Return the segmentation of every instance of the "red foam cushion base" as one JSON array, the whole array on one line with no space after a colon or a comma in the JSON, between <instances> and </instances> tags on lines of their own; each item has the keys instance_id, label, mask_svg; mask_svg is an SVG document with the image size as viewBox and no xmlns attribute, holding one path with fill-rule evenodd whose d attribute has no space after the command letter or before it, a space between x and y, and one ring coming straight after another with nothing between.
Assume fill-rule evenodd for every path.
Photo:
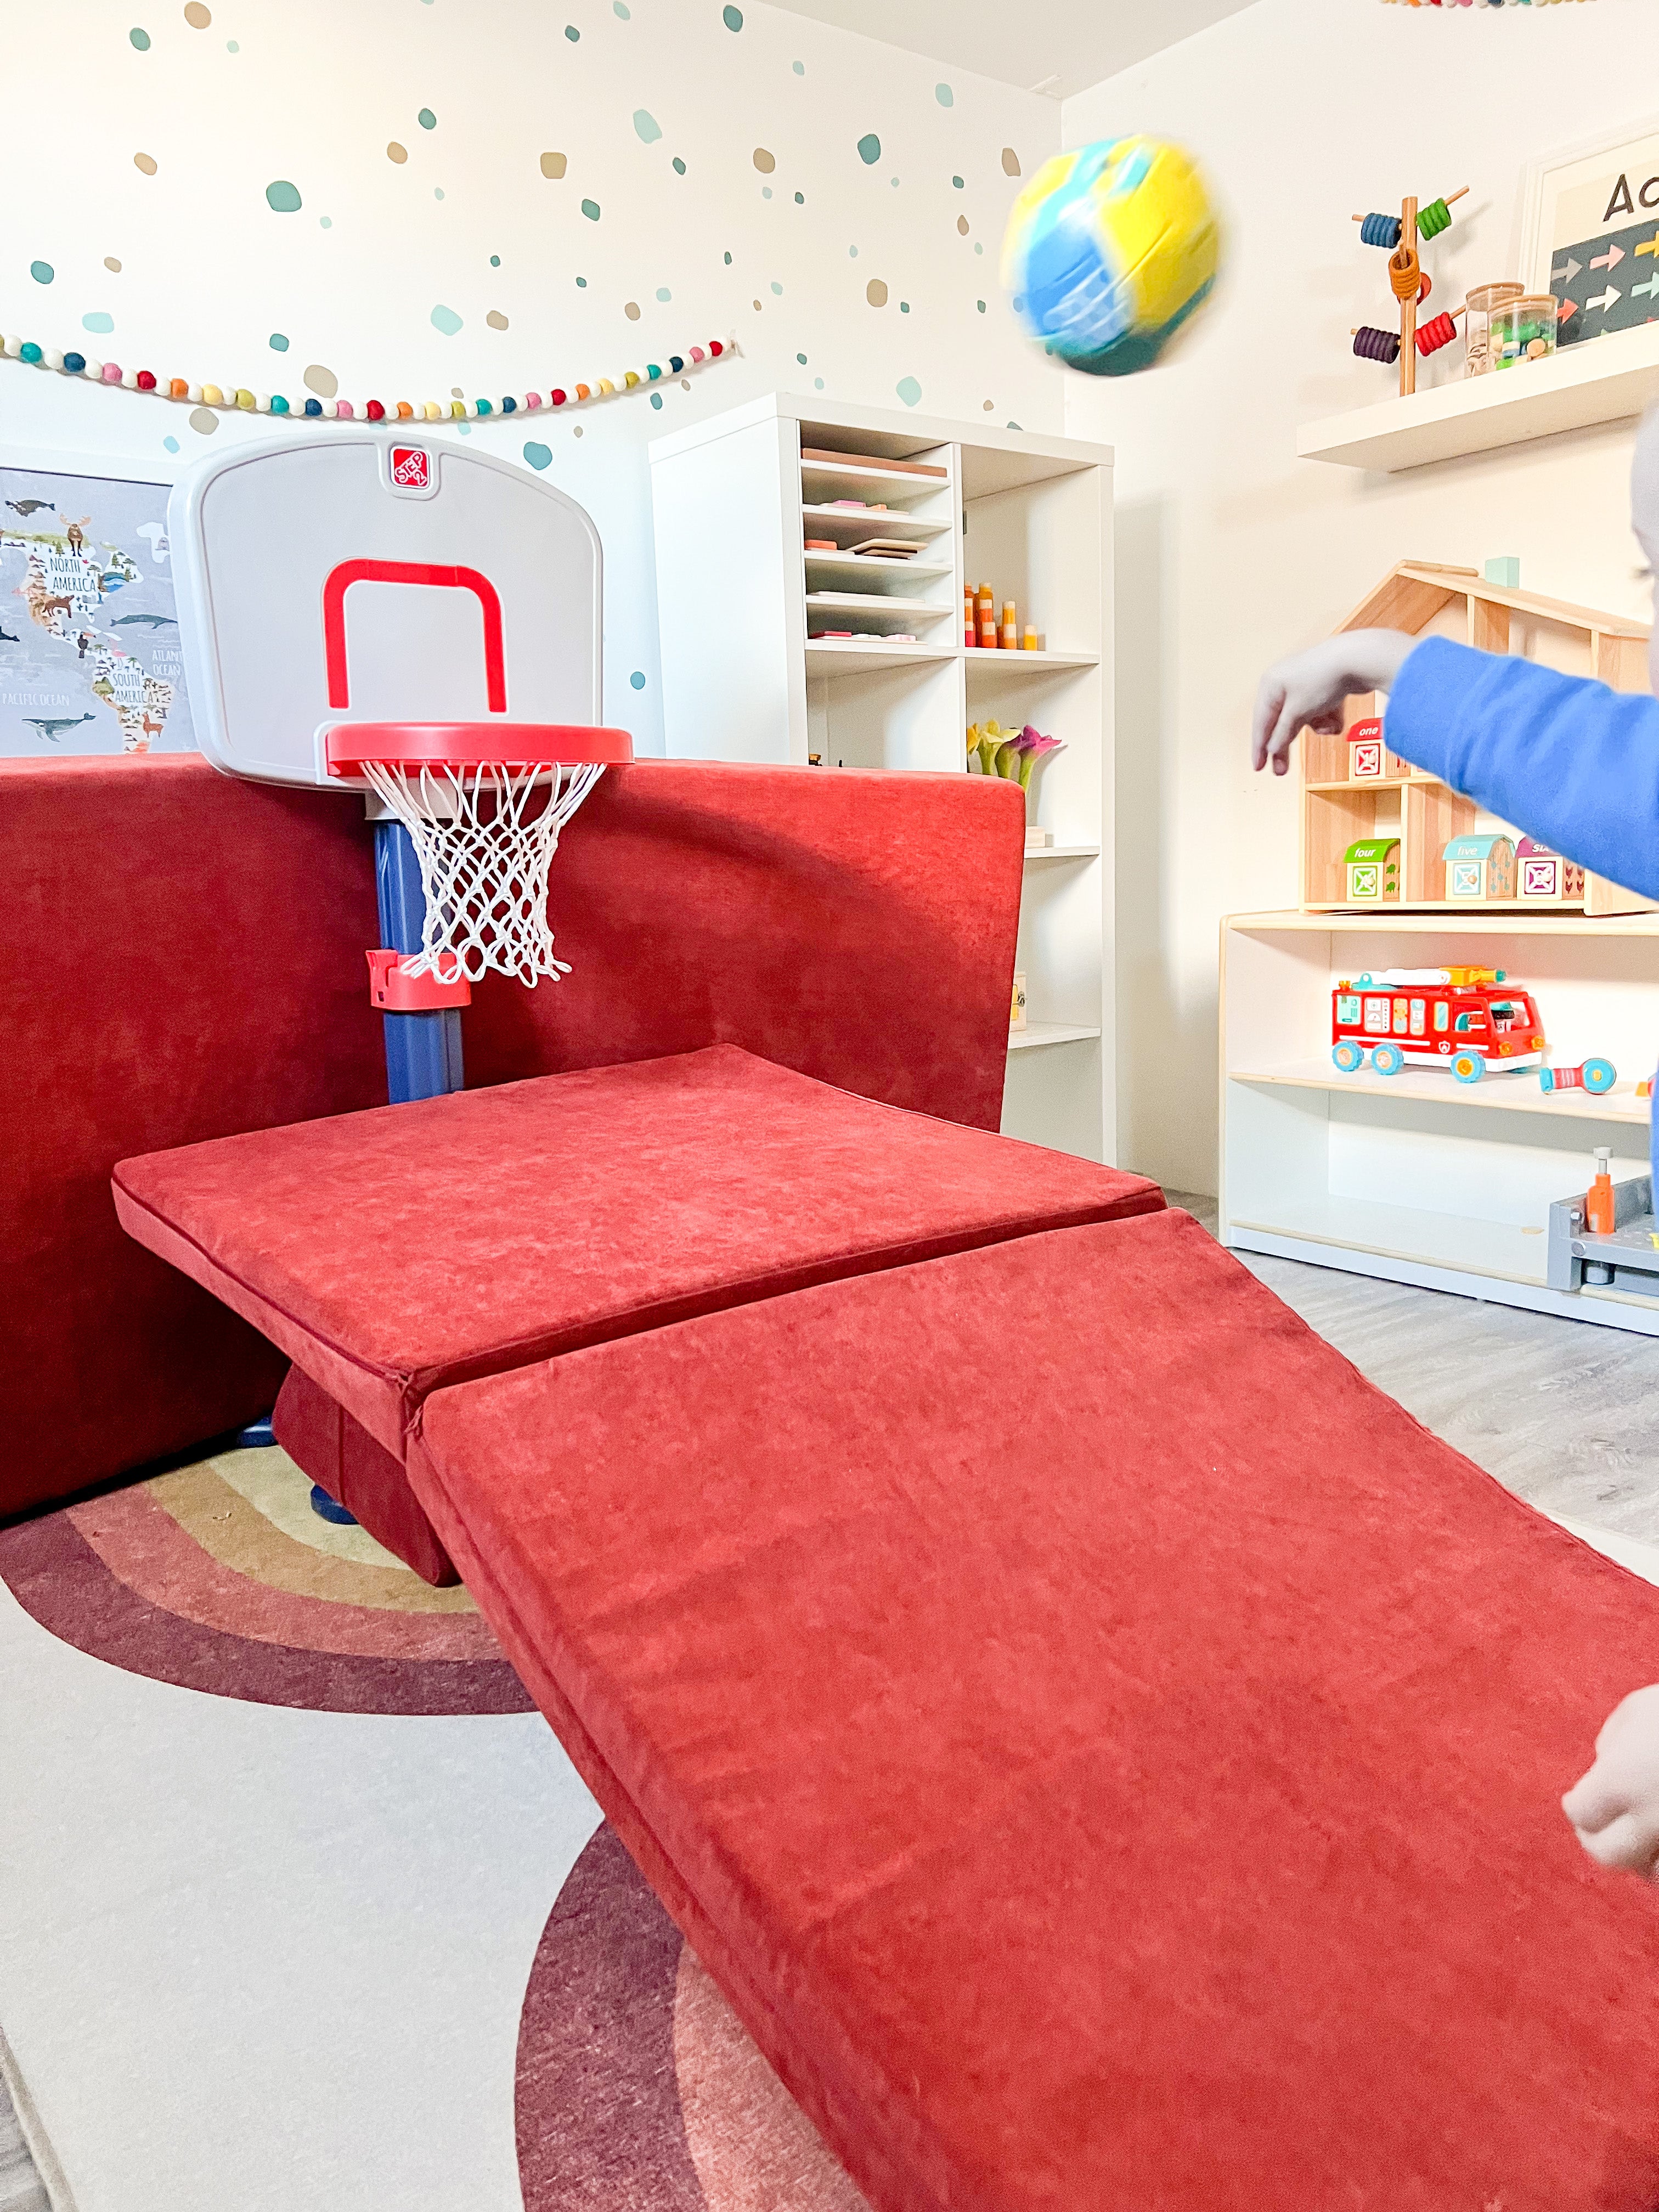
<instances>
[{"instance_id":1,"label":"red foam cushion base","mask_svg":"<svg viewBox=\"0 0 1659 2212\"><path fill-rule=\"evenodd\" d=\"M1146 1179L870 1101L725 1045L667 1059L604 1067L228 1138L119 1163L113 1182L122 1225L269 1335L390 1451L401 1456L406 1426L429 1389L751 1297L1064 1223L1108 1219L1163 1206L1162 1193Z\"/></svg>"},{"instance_id":2,"label":"red foam cushion base","mask_svg":"<svg viewBox=\"0 0 1659 2212\"><path fill-rule=\"evenodd\" d=\"M755 2033L881 2211L1489 2212L1650 2212L1659 2192L1659 1897L1589 1864L1558 1808L1609 1706L1656 1671L1659 1595L1535 1515L1379 1394L1182 1215L1041 1236L744 1307L434 1395L409 1460L412 1481L515 1665Z\"/></svg>"}]
</instances>

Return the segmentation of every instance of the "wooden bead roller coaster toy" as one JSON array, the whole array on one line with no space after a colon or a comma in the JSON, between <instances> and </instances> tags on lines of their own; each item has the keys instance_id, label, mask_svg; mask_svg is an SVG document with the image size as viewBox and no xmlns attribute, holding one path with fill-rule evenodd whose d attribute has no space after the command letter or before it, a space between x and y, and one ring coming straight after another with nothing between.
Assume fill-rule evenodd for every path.
<instances>
[{"instance_id":1,"label":"wooden bead roller coaster toy","mask_svg":"<svg viewBox=\"0 0 1659 2212\"><path fill-rule=\"evenodd\" d=\"M1450 208L1470 191L1467 186L1421 209L1416 198L1405 198L1399 217L1375 213L1355 216L1364 244L1389 249L1389 283L1401 310L1399 332L1364 325L1352 332L1356 356L1401 366L1401 396L1415 393L1418 356L1426 357L1452 343L1456 336L1455 318L1465 311L1462 308L1439 314L1418 327L1418 308L1431 289L1431 282L1420 267L1419 240L1434 238L1451 226Z\"/></svg>"}]
</instances>

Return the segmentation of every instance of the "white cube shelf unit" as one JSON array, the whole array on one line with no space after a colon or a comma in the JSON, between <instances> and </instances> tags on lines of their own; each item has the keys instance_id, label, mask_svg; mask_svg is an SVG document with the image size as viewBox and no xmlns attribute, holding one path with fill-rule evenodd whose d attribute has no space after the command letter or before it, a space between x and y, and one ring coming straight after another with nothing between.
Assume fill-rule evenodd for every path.
<instances>
[{"instance_id":1,"label":"white cube shelf unit","mask_svg":"<svg viewBox=\"0 0 1659 2212\"><path fill-rule=\"evenodd\" d=\"M1221 993L1222 1240L1232 1246L1659 1336L1659 1302L1605 1289L1561 1294L1546 1285L1548 1206L1589 1188L1595 1146L1611 1147L1615 1177L1644 1171L1649 1153L1649 1103L1635 1095L1659 1057L1659 917L1492 915L1489 919L1403 915L1280 912L1231 917L1223 926ZM1613 1060L1620 1078L1610 1093L1544 1092L1534 1072L1492 1075L1468 1087L1440 1070L1340 1073L1331 1060L1331 994L1338 981L1388 968L1495 967L1534 994L1557 1066L1597 1056Z\"/></svg>"},{"instance_id":2,"label":"white cube shelf unit","mask_svg":"<svg viewBox=\"0 0 1659 2212\"><path fill-rule=\"evenodd\" d=\"M1003 1126L1009 1133L1098 1160L1115 1158L1115 1129L1111 952L1112 453L1107 447L775 394L653 443L651 455L666 750L673 757L793 764L821 774L847 768L966 773L966 727L990 718L1017 726L1029 721L1065 744L1036 770L1027 819L1053 841L1027 858L1017 965L1028 977L1028 1025L1011 1034ZM989 582L1039 629L1039 651L968 648L962 617L964 580ZM915 557L884 560L854 550L875 538L916 545Z\"/></svg>"}]
</instances>

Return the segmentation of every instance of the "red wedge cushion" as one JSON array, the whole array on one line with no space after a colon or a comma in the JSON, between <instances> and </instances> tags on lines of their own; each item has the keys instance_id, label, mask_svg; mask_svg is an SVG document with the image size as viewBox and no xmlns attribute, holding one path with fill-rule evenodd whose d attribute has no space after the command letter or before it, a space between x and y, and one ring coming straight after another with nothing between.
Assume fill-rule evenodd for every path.
<instances>
[{"instance_id":1,"label":"red wedge cushion","mask_svg":"<svg viewBox=\"0 0 1659 2212\"><path fill-rule=\"evenodd\" d=\"M406 1425L431 1389L801 1285L1068 1223L1107 1220L1163 1206L1162 1193L1145 1178L869 1101L727 1046L605 1067L235 1136L120 1163L113 1175L117 1207L128 1232L202 1283L286 1351L386 1449L401 1456Z\"/></svg>"},{"instance_id":2,"label":"red wedge cushion","mask_svg":"<svg viewBox=\"0 0 1659 2212\"><path fill-rule=\"evenodd\" d=\"M1613 1701L1659 1673L1659 1594L1540 1517L1384 1398L1182 1214L1027 1238L694 1320L430 1398L408 1471L470 1588L638 1858L771 2058L881 2212L1651 2212L1659 2197L1659 1896L1589 1864L1558 1806Z\"/></svg>"}]
</instances>

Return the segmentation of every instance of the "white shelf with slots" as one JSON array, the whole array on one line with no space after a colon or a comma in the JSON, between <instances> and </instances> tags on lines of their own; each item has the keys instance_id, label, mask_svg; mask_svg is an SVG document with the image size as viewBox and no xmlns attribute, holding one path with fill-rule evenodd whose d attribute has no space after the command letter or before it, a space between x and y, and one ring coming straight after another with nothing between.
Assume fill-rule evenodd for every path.
<instances>
[{"instance_id":1,"label":"white shelf with slots","mask_svg":"<svg viewBox=\"0 0 1659 2212\"><path fill-rule=\"evenodd\" d=\"M1028 720L1064 744L1036 770L1027 817L1053 834L1054 845L1026 854L1017 967L1027 977L1029 1027L1011 1036L1003 1125L1012 1133L1099 1160L1115 1157L1115 1093L1110 912L1112 453L1093 445L775 394L656 441L651 446L666 748L673 757L842 767L967 773L966 727L991 717L1016 728ZM966 647L960 617L964 581L984 580L1037 629L1045 649L1031 653ZM884 561L853 555L853 545L876 538L916 545L914 559ZM835 550L806 550L806 538L833 542Z\"/></svg>"},{"instance_id":2,"label":"white shelf with slots","mask_svg":"<svg viewBox=\"0 0 1659 2212\"><path fill-rule=\"evenodd\" d=\"M1659 915L1379 914L1270 913L1232 917L1223 927L1221 1009L1222 1240L1235 1246L1659 1336L1659 1303L1620 1294L1552 1291L1546 1283L1548 1206L1589 1188L1598 1145L1612 1149L1615 1177L1643 1172L1648 1158L1650 1103L1635 1094L1659 1057ZM1534 1072L1492 1073L1469 1086L1438 1069L1409 1064L1395 1077L1338 1070L1331 1059L1331 994L1338 983L1386 969L1476 966L1496 968L1534 997L1555 1066L1606 1057L1620 1072L1611 1092L1544 1091Z\"/></svg>"},{"instance_id":3,"label":"white shelf with slots","mask_svg":"<svg viewBox=\"0 0 1659 2212\"><path fill-rule=\"evenodd\" d=\"M1568 346L1552 358L1472 379L1457 380L1407 397L1394 397L1303 426L1297 447L1301 458L1381 472L1393 472L1640 415L1659 393L1659 325L1650 325Z\"/></svg>"}]
</instances>

